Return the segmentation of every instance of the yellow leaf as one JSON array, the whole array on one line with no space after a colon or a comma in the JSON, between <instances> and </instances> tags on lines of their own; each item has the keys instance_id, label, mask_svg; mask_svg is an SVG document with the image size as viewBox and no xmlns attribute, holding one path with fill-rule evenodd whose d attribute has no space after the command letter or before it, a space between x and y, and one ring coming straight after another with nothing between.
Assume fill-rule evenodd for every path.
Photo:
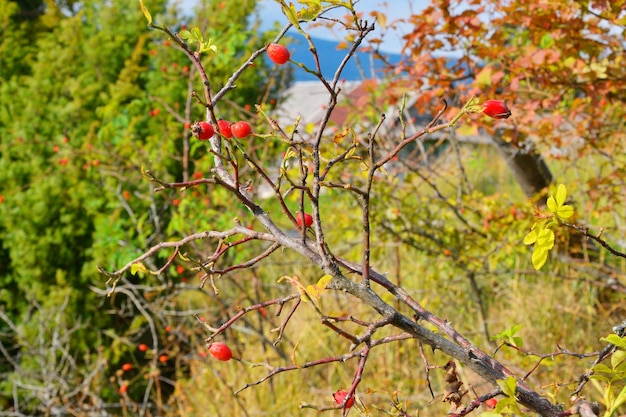
<instances>
[{"instance_id":1,"label":"yellow leaf","mask_svg":"<svg viewBox=\"0 0 626 417\"><path fill-rule=\"evenodd\" d=\"M351 131L351 129L350 128L347 128L342 131L342 132L334 134L333 142L336 144L340 143Z\"/></svg>"},{"instance_id":2,"label":"yellow leaf","mask_svg":"<svg viewBox=\"0 0 626 417\"><path fill-rule=\"evenodd\" d=\"M572 206L568 205L564 205L559 208L557 213L558 217L562 218L563 219L568 219L573 216L574 212L574 210Z\"/></svg>"},{"instance_id":3,"label":"yellow leaf","mask_svg":"<svg viewBox=\"0 0 626 417\"><path fill-rule=\"evenodd\" d=\"M546 262L548 257L549 251L549 250L542 247L538 247L536 246L533 251L531 259L532 261L533 267L537 270L539 270Z\"/></svg>"},{"instance_id":4,"label":"yellow leaf","mask_svg":"<svg viewBox=\"0 0 626 417\"><path fill-rule=\"evenodd\" d=\"M325 289L332 279L332 276L328 275L325 275L319 279L317 284L319 288Z\"/></svg>"},{"instance_id":5,"label":"yellow leaf","mask_svg":"<svg viewBox=\"0 0 626 417\"><path fill-rule=\"evenodd\" d=\"M140 277L143 277L143 275L148 272L147 268L141 262L137 262L131 265L131 275L135 275L139 274Z\"/></svg>"},{"instance_id":6,"label":"yellow leaf","mask_svg":"<svg viewBox=\"0 0 626 417\"><path fill-rule=\"evenodd\" d=\"M476 76L476 81L479 87L489 87L491 84L492 71L491 67L484 67Z\"/></svg>"},{"instance_id":7,"label":"yellow leaf","mask_svg":"<svg viewBox=\"0 0 626 417\"><path fill-rule=\"evenodd\" d=\"M284 3L282 7L283 13L286 16L290 23L294 25L294 27L298 28L300 27L298 19L298 14L293 4L291 4L288 6Z\"/></svg>"},{"instance_id":8,"label":"yellow leaf","mask_svg":"<svg viewBox=\"0 0 626 417\"><path fill-rule=\"evenodd\" d=\"M555 198L552 196L550 196L547 201L547 206L549 211L553 213L555 213L557 212L558 208Z\"/></svg>"},{"instance_id":9,"label":"yellow leaf","mask_svg":"<svg viewBox=\"0 0 626 417\"><path fill-rule=\"evenodd\" d=\"M537 233L537 240L536 242L537 246L544 248L548 250L553 248L555 239L555 235L553 231L549 229L544 229Z\"/></svg>"},{"instance_id":10,"label":"yellow leaf","mask_svg":"<svg viewBox=\"0 0 626 417\"><path fill-rule=\"evenodd\" d=\"M523 243L526 245L530 245L536 242L537 238L537 234L536 230L531 230L524 238Z\"/></svg>"},{"instance_id":11,"label":"yellow leaf","mask_svg":"<svg viewBox=\"0 0 626 417\"><path fill-rule=\"evenodd\" d=\"M151 26L152 24L152 17L150 13L146 7L145 6L142 0L140 0L140 6L143 13L148 22L148 26Z\"/></svg>"},{"instance_id":12,"label":"yellow leaf","mask_svg":"<svg viewBox=\"0 0 626 417\"><path fill-rule=\"evenodd\" d=\"M315 300L319 300L323 292L328 284L333 278L329 275L325 275L321 277L317 284L313 285L308 285L306 288L306 292L311 299ZM301 293L301 297L303 301L308 301L306 295Z\"/></svg>"},{"instance_id":13,"label":"yellow leaf","mask_svg":"<svg viewBox=\"0 0 626 417\"><path fill-rule=\"evenodd\" d=\"M384 29L387 25L387 19L386 15L378 11L374 11L373 14L379 27Z\"/></svg>"},{"instance_id":14,"label":"yellow leaf","mask_svg":"<svg viewBox=\"0 0 626 417\"><path fill-rule=\"evenodd\" d=\"M557 188L557 191L555 197L557 205L557 207L561 207L564 203L566 199L567 195L567 193L566 188L564 184L559 184Z\"/></svg>"}]
</instances>

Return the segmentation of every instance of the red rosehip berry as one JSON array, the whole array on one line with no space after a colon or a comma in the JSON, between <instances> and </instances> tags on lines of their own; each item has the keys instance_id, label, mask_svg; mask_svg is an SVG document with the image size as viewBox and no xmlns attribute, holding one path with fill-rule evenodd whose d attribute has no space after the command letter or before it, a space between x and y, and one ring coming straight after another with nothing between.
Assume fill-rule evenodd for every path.
<instances>
[{"instance_id":1,"label":"red rosehip berry","mask_svg":"<svg viewBox=\"0 0 626 417\"><path fill-rule=\"evenodd\" d=\"M215 358L221 361L229 361L232 357L232 352L230 348L224 343L220 342L215 342L210 344L208 348L210 354Z\"/></svg>"},{"instance_id":2,"label":"red rosehip berry","mask_svg":"<svg viewBox=\"0 0 626 417\"><path fill-rule=\"evenodd\" d=\"M333 394L334 401L338 404L343 404L349 392L343 389L341 389L339 390ZM353 396L345 403L345 408L351 408L354 404L354 396Z\"/></svg>"},{"instance_id":3,"label":"red rosehip berry","mask_svg":"<svg viewBox=\"0 0 626 417\"><path fill-rule=\"evenodd\" d=\"M483 103L483 114L496 119L505 119L511 116L511 112L505 102L500 100L488 100Z\"/></svg>"},{"instance_id":4,"label":"red rosehip berry","mask_svg":"<svg viewBox=\"0 0 626 417\"><path fill-rule=\"evenodd\" d=\"M161 363L164 363L168 361L168 356L166 355L160 355L158 359Z\"/></svg>"},{"instance_id":5,"label":"red rosehip berry","mask_svg":"<svg viewBox=\"0 0 626 417\"><path fill-rule=\"evenodd\" d=\"M303 228L303 223L307 228L311 226L313 223L313 219L311 215L307 213L304 213L298 212L296 219L299 228Z\"/></svg>"},{"instance_id":6,"label":"red rosehip berry","mask_svg":"<svg viewBox=\"0 0 626 417\"><path fill-rule=\"evenodd\" d=\"M122 366L122 370L125 371L130 371L132 368L132 364L128 363L124 363Z\"/></svg>"},{"instance_id":7,"label":"red rosehip berry","mask_svg":"<svg viewBox=\"0 0 626 417\"><path fill-rule=\"evenodd\" d=\"M285 46L278 44L270 44L267 48L267 53L270 60L277 64L281 65L286 63L290 59L290 54L288 50Z\"/></svg>"},{"instance_id":8,"label":"red rosehip berry","mask_svg":"<svg viewBox=\"0 0 626 417\"><path fill-rule=\"evenodd\" d=\"M191 133L200 140L207 140L214 136L214 128L210 123L206 122L199 122L195 123L191 126Z\"/></svg>"},{"instance_id":9,"label":"red rosehip berry","mask_svg":"<svg viewBox=\"0 0 626 417\"><path fill-rule=\"evenodd\" d=\"M219 133L225 137L228 138L232 138L231 123L225 120L221 119L219 120L218 121Z\"/></svg>"},{"instance_id":10,"label":"red rosehip berry","mask_svg":"<svg viewBox=\"0 0 626 417\"><path fill-rule=\"evenodd\" d=\"M148 350L148 345L142 343L142 344L139 345L138 348L140 351L145 352Z\"/></svg>"},{"instance_id":11,"label":"red rosehip berry","mask_svg":"<svg viewBox=\"0 0 626 417\"><path fill-rule=\"evenodd\" d=\"M497 400L494 398L490 398L484 402L485 406L491 409L495 408L497 404Z\"/></svg>"},{"instance_id":12,"label":"red rosehip berry","mask_svg":"<svg viewBox=\"0 0 626 417\"><path fill-rule=\"evenodd\" d=\"M243 138L247 137L251 132L251 127L248 123L243 121L239 121L230 125L230 128L232 133L235 137L240 139Z\"/></svg>"},{"instance_id":13,"label":"red rosehip berry","mask_svg":"<svg viewBox=\"0 0 626 417\"><path fill-rule=\"evenodd\" d=\"M124 385L121 385L118 391L121 395L122 394L126 393L128 389L128 385L126 384L122 384Z\"/></svg>"}]
</instances>

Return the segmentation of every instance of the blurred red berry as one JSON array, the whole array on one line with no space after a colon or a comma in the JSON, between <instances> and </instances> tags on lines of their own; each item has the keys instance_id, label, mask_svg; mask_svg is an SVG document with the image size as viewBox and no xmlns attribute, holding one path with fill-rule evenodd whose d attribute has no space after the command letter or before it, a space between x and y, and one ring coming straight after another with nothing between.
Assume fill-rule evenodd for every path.
<instances>
[{"instance_id":1,"label":"blurred red berry","mask_svg":"<svg viewBox=\"0 0 626 417\"><path fill-rule=\"evenodd\" d=\"M199 123L194 123L191 127L192 134L201 140L207 140L214 136L214 128L210 123L206 122L197 122Z\"/></svg>"},{"instance_id":2,"label":"blurred red berry","mask_svg":"<svg viewBox=\"0 0 626 417\"><path fill-rule=\"evenodd\" d=\"M334 401L338 404L343 404L348 394L348 391L341 389L339 390L333 394ZM351 408L354 404L354 396L353 396L345 403L345 408Z\"/></svg>"},{"instance_id":3,"label":"blurred red berry","mask_svg":"<svg viewBox=\"0 0 626 417\"><path fill-rule=\"evenodd\" d=\"M128 385L126 384L122 384L124 385L121 385L118 391L121 395L122 394L126 393L128 389Z\"/></svg>"},{"instance_id":4,"label":"blurred red berry","mask_svg":"<svg viewBox=\"0 0 626 417\"><path fill-rule=\"evenodd\" d=\"M124 371L128 371L132 369L132 364L128 363L124 363L122 366L122 370Z\"/></svg>"},{"instance_id":5,"label":"blurred red berry","mask_svg":"<svg viewBox=\"0 0 626 417\"><path fill-rule=\"evenodd\" d=\"M230 348L224 343L220 342L214 342L209 345L208 349L210 354L215 358L221 361L229 361L232 357L232 352Z\"/></svg>"},{"instance_id":6,"label":"blurred red berry","mask_svg":"<svg viewBox=\"0 0 626 417\"><path fill-rule=\"evenodd\" d=\"M230 128L233 135L237 138L244 138L248 136L251 132L251 127L248 123L243 121L240 121L235 123L231 124Z\"/></svg>"},{"instance_id":7,"label":"blurred red berry","mask_svg":"<svg viewBox=\"0 0 626 417\"><path fill-rule=\"evenodd\" d=\"M497 404L497 400L494 398L490 398L484 402L485 406L491 409L495 408Z\"/></svg>"},{"instance_id":8,"label":"blurred red berry","mask_svg":"<svg viewBox=\"0 0 626 417\"><path fill-rule=\"evenodd\" d=\"M267 48L267 53L270 60L277 64L281 65L286 63L290 59L290 54L288 50L285 46L278 44L272 43Z\"/></svg>"},{"instance_id":9,"label":"blurred red berry","mask_svg":"<svg viewBox=\"0 0 626 417\"><path fill-rule=\"evenodd\" d=\"M171 326L167 325L165 328L166 333L167 332L171 332L172 329Z\"/></svg>"},{"instance_id":10,"label":"blurred red berry","mask_svg":"<svg viewBox=\"0 0 626 417\"><path fill-rule=\"evenodd\" d=\"M168 361L168 356L166 355L160 355L158 359L160 361L158 362L164 363Z\"/></svg>"},{"instance_id":11,"label":"blurred red berry","mask_svg":"<svg viewBox=\"0 0 626 417\"><path fill-rule=\"evenodd\" d=\"M500 100L488 100L483 103L483 113L488 116L492 118L499 119L505 119L511 116L511 112L505 102Z\"/></svg>"},{"instance_id":12,"label":"blurred red berry","mask_svg":"<svg viewBox=\"0 0 626 417\"><path fill-rule=\"evenodd\" d=\"M311 215L307 213L304 213L304 215L300 212L297 213L296 220L299 227L300 228L302 228L303 224L308 228L309 227L313 224L313 219Z\"/></svg>"},{"instance_id":13,"label":"blurred red berry","mask_svg":"<svg viewBox=\"0 0 626 417\"><path fill-rule=\"evenodd\" d=\"M142 343L142 344L139 345L138 348L140 351L145 352L149 349L147 345Z\"/></svg>"}]
</instances>

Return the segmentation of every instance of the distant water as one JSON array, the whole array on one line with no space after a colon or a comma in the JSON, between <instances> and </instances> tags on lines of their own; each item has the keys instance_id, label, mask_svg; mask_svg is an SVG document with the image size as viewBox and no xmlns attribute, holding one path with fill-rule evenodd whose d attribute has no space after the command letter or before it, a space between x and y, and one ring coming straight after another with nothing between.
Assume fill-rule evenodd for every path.
<instances>
[{"instance_id":1,"label":"distant water","mask_svg":"<svg viewBox=\"0 0 626 417\"><path fill-rule=\"evenodd\" d=\"M384 65L382 61L374 58L372 53L366 52L358 52L348 63L342 72L341 79L351 81L380 77ZM318 54L323 75L328 79L332 79L337 68L344 58L348 51L347 49L337 50L339 42L328 40L313 38ZM298 34L293 34L289 34L293 40L287 46L291 53L294 60L303 63L310 68L315 68L315 63L305 38ZM294 67L294 81L315 81L317 78L298 67ZM385 54L386 59L392 63L396 63L400 61L401 57L399 54Z\"/></svg>"}]
</instances>

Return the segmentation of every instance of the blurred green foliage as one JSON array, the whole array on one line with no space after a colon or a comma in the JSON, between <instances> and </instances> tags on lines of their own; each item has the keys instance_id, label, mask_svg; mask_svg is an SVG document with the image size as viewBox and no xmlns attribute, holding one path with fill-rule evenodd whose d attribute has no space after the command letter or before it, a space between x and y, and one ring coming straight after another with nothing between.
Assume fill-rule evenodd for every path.
<instances>
[{"instance_id":1,"label":"blurred green foliage","mask_svg":"<svg viewBox=\"0 0 626 417\"><path fill-rule=\"evenodd\" d=\"M217 194L209 199L212 190L204 190L178 206L176 193L159 193L141 176L141 167L148 168L166 180L178 181L209 169L205 148L191 143L186 123L204 119L203 107L188 98L192 89L202 91L197 71L172 42L147 29L137 0L68 2L54 1L17 2L4 0L0 2L0 236L0 302L5 320L0 321L3 344L21 358L19 364L25 368L36 367L41 352L35 348L38 338L54 344L52 323L42 324L41 320L52 316L64 305L58 326L72 327L72 323L81 323L65 346L77 360L67 371L66 382L78 386L85 374L80 370L98 358L110 359L110 368L129 351L133 356L145 322L118 310L125 305L122 296L108 299L91 288L102 288L106 278L98 273L96 264L113 270L132 259L138 251L159 241L193 232L207 225L181 222L179 213L189 209L207 208L207 216L224 216L231 220ZM153 0L148 5L155 19L177 32L184 25L200 28L217 43L217 54L202 57L216 92L253 51L268 43L271 34L259 34L254 19L255 0L235 2L203 1L196 7L201 20L190 19L163 0ZM237 89L219 111L222 118L239 118L245 111L244 106L271 100L278 92L268 73L276 71L260 60L241 75ZM0 408L9 409L13 395L11 381L21 380L5 357L0 362L0 373L5 381L0 388ZM93 387L101 386L104 401L117 401L116 387L107 380L114 370L103 369ZM35 412L39 402L18 390L23 408ZM56 395L64 390L62 381L54 381L48 389ZM159 281L166 283L181 274L167 270ZM19 384L43 385L45 380L36 378ZM163 298L173 290L165 288Z\"/></svg>"}]
</instances>

